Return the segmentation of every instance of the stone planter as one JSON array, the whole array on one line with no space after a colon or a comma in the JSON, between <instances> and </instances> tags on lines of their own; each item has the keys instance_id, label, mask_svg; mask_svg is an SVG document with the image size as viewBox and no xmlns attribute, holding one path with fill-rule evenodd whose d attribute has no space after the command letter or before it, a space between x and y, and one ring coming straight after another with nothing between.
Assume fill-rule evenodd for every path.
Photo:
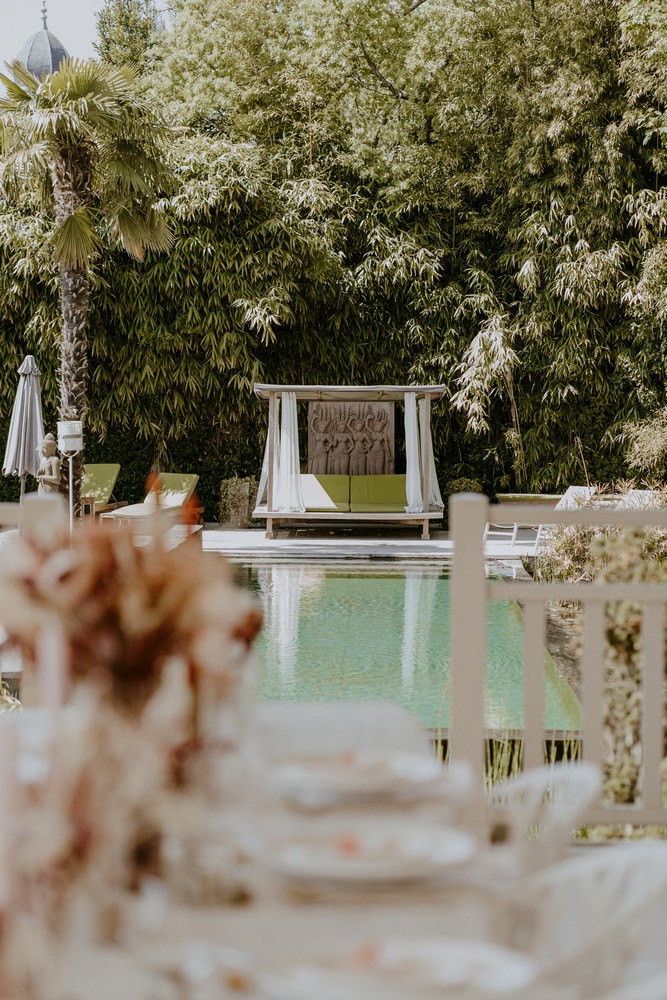
<instances>
[{"instance_id":1,"label":"stone planter","mask_svg":"<svg viewBox=\"0 0 667 1000\"><path fill-rule=\"evenodd\" d=\"M220 502L218 512L218 522L236 528L247 528L252 520L252 512L254 508L258 484L256 479L252 477L240 478L236 477L222 481L220 488Z\"/></svg>"}]
</instances>

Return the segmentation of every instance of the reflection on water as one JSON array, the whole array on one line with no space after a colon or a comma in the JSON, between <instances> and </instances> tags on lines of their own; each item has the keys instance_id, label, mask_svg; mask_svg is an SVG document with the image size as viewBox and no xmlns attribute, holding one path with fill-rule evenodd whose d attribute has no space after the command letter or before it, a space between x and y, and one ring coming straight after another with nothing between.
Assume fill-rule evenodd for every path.
<instances>
[{"instance_id":1,"label":"reflection on water","mask_svg":"<svg viewBox=\"0 0 667 1000\"><path fill-rule=\"evenodd\" d=\"M265 624L257 644L261 667L260 697L269 701L394 700L408 707L428 728L446 728L449 702L449 582L445 571L427 566L393 565L389 568L286 564L241 567L241 581L257 590L264 606ZM488 728L505 730L523 727L523 634L521 613L516 603L495 601L489 605L486 719ZM580 708L575 696L546 653L546 729L569 730L578 728Z\"/></svg>"}]
</instances>

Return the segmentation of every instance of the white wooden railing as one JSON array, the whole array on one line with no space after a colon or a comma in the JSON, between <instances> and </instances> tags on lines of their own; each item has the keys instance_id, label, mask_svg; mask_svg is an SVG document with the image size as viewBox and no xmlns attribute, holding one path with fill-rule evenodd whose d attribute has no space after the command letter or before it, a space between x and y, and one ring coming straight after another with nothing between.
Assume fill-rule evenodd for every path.
<instances>
[{"instance_id":1,"label":"white wooden railing","mask_svg":"<svg viewBox=\"0 0 667 1000\"><path fill-rule=\"evenodd\" d=\"M502 581L487 579L483 538L486 523L536 525L543 523L564 525L659 526L667 529L667 509L587 509L543 511L530 505L491 505L485 496L462 494L450 498L450 526L454 547L451 581L451 696L448 732L450 761L467 760L478 774L483 772L485 756L484 708L487 660L486 641L488 600L517 600L524 610L524 706L523 767L541 766L544 762L545 652L546 602L563 600L583 602L581 758L603 765L603 722L605 670L605 605L611 601L632 601L642 606L642 714L640 726L641 754L641 798L630 805L596 804L584 817L587 823L627 824L667 824L667 807L663 801L664 718L665 714L665 607L667 603L667 584L635 583L540 583L532 581Z\"/></svg>"}]
</instances>

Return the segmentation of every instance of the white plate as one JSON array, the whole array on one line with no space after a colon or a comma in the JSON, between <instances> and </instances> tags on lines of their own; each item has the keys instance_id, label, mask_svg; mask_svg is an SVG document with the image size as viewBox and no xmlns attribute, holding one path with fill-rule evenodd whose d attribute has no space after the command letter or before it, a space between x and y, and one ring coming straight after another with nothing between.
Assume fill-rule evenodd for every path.
<instances>
[{"instance_id":1,"label":"white plate","mask_svg":"<svg viewBox=\"0 0 667 1000\"><path fill-rule=\"evenodd\" d=\"M265 854L264 861L273 872L289 881L312 885L323 884L368 887L419 882L439 877L451 867L468 861L476 851L476 842L466 833L440 825L383 819L372 823L331 824L273 844Z\"/></svg>"},{"instance_id":2,"label":"white plate","mask_svg":"<svg viewBox=\"0 0 667 1000\"><path fill-rule=\"evenodd\" d=\"M446 782L446 773L441 763L426 754L373 751L361 751L329 757L314 758L283 765L274 771L274 780L279 793L289 800L304 805L331 804L361 801L405 800L416 799L431 795L443 788Z\"/></svg>"},{"instance_id":3,"label":"white plate","mask_svg":"<svg viewBox=\"0 0 667 1000\"><path fill-rule=\"evenodd\" d=\"M265 996L273 1000L348 1000L402 1000L409 997L438 998L473 996L479 1000L480 996L497 997L527 987L535 975L535 964L526 956L502 947L479 941L430 939L404 940L398 939L362 945L357 951L323 957L283 970L260 974L260 984Z\"/></svg>"}]
</instances>

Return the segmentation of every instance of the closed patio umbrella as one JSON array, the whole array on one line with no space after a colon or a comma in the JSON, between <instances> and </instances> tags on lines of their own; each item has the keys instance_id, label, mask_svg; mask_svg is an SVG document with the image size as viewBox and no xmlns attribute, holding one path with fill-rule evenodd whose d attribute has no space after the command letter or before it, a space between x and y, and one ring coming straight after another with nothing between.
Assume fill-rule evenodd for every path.
<instances>
[{"instance_id":1,"label":"closed patio umbrella","mask_svg":"<svg viewBox=\"0 0 667 1000\"><path fill-rule=\"evenodd\" d=\"M18 370L20 379L11 417L2 471L4 475L19 475L21 482L21 500L25 491L25 482L27 474L36 475L39 465L38 452L44 436L41 399L40 373L33 356L27 355Z\"/></svg>"}]
</instances>

